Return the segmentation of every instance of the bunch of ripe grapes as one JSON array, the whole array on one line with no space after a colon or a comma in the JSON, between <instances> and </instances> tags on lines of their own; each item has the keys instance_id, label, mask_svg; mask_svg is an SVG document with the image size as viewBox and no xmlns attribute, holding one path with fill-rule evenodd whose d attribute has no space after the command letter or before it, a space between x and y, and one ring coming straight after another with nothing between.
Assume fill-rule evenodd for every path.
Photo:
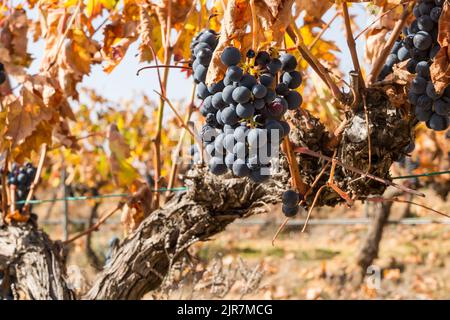
<instances>
[{"instance_id":1,"label":"bunch of ripe grapes","mask_svg":"<svg viewBox=\"0 0 450 320\"><path fill-rule=\"evenodd\" d=\"M34 180L36 173L36 169L31 163L27 163L22 166L18 166L15 162L12 166L12 170L8 174L8 186L15 186L15 200L19 202L26 200L28 194L31 186ZM20 212L24 206L23 202L16 205L16 209Z\"/></svg>"},{"instance_id":2,"label":"bunch of ripe grapes","mask_svg":"<svg viewBox=\"0 0 450 320\"><path fill-rule=\"evenodd\" d=\"M413 10L413 13L416 19L403 32L402 38L396 42L391 53L388 57L385 65L380 74L380 79L382 79L392 72L392 67L397 63L403 61L407 61L406 67L409 72L416 75L409 88L408 99L413 106L417 120L425 122L428 128L438 131L446 130L450 123L450 84L440 95L436 91L434 85L430 77L430 66L440 49L437 39L438 35L438 23L442 10L442 6L445 0L422 0L417 2Z\"/></svg>"},{"instance_id":3,"label":"bunch of ripe grapes","mask_svg":"<svg viewBox=\"0 0 450 320\"><path fill-rule=\"evenodd\" d=\"M227 68L223 79L208 86L205 82L210 62L218 41L218 35L213 30L202 30L191 42L193 78L198 85L197 96L201 101L200 112L205 118L206 122L202 128L201 134L210 171L217 175L226 174L230 169L236 177L247 177L258 184L270 178L271 161L279 155L280 144L290 131L289 124L282 119L287 110L297 110L302 103L302 96L295 89L302 84L302 75L296 70L297 62L294 55L271 53L264 51L255 52L250 49L243 58L240 50L232 46L225 48L220 57L221 63ZM199 150L193 148L194 160L199 159Z\"/></svg>"}]
</instances>

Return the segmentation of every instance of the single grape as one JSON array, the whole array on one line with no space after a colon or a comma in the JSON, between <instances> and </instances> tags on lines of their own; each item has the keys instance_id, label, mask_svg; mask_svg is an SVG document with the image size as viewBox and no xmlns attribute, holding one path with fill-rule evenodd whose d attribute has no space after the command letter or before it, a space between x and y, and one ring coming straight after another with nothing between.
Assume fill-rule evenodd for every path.
<instances>
[{"instance_id":1,"label":"single grape","mask_svg":"<svg viewBox=\"0 0 450 320\"><path fill-rule=\"evenodd\" d=\"M392 49L391 53L393 53L397 54L400 49L402 46L402 42L401 40L397 40L394 44L393 48Z\"/></svg>"},{"instance_id":2,"label":"single grape","mask_svg":"<svg viewBox=\"0 0 450 320\"><path fill-rule=\"evenodd\" d=\"M246 87L247 89L252 90L252 89L257 83L256 78L253 76L249 74L244 74L239 82L240 86Z\"/></svg>"},{"instance_id":3,"label":"single grape","mask_svg":"<svg viewBox=\"0 0 450 320\"><path fill-rule=\"evenodd\" d=\"M276 118L280 117L287 111L288 107L288 105L285 99L281 97L278 97L274 99L274 100L271 104L267 106L268 115L271 117L275 117Z\"/></svg>"},{"instance_id":4,"label":"single grape","mask_svg":"<svg viewBox=\"0 0 450 320\"><path fill-rule=\"evenodd\" d=\"M287 72L291 72L295 70L297 66L297 62L296 57L290 54L282 54L280 57L280 59L282 66L283 71Z\"/></svg>"},{"instance_id":5,"label":"single grape","mask_svg":"<svg viewBox=\"0 0 450 320\"><path fill-rule=\"evenodd\" d=\"M220 110L218 109L223 109L228 104L223 100L222 93L223 92L216 92L212 97L212 105L215 109Z\"/></svg>"},{"instance_id":6,"label":"single grape","mask_svg":"<svg viewBox=\"0 0 450 320\"><path fill-rule=\"evenodd\" d=\"M420 10L421 15L429 15L431 11L434 6L434 5L430 3L423 2L418 5L419 12Z\"/></svg>"},{"instance_id":7,"label":"single grape","mask_svg":"<svg viewBox=\"0 0 450 320\"><path fill-rule=\"evenodd\" d=\"M417 23L418 29L422 30L420 31L425 31L429 32L433 29L435 25L431 17L427 15L424 15L417 19Z\"/></svg>"},{"instance_id":8,"label":"single grape","mask_svg":"<svg viewBox=\"0 0 450 320\"><path fill-rule=\"evenodd\" d=\"M416 18L418 18L422 15L420 11L418 6L415 6L413 9L413 13Z\"/></svg>"},{"instance_id":9,"label":"single grape","mask_svg":"<svg viewBox=\"0 0 450 320\"><path fill-rule=\"evenodd\" d=\"M295 89L299 87L301 85L302 81L302 77L300 72L296 71L291 71L293 72L287 72L283 73L282 78L282 82L286 83L290 89Z\"/></svg>"},{"instance_id":10,"label":"single grape","mask_svg":"<svg viewBox=\"0 0 450 320\"><path fill-rule=\"evenodd\" d=\"M303 101L303 99L300 93L294 90L291 90L285 97L286 100L288 105L288 109L291 110L295 110L300 107Z\"/></svg>"},{"instance_id":11,"label":"single grape","mask_svg":"<svg viewBox=\"0 0 450 320\"><path fill-rule=\"evenodd\" d=\"M282 205L282 211L285 216L289 218L295 217L297 215L299 208L298 206L292 207L294 208L287 207L284 205Z\"/></svg>"},{"instance_id":12,"label":"single grape","mask_svg":"<svg viewBox=\"0 0 450 320\"><path fill-rule=\"evenodd\" d=\"M271 61L267 66L268 71L273 75L275 75L280 71L282 67L282 63L279 59L275 58L271 60Z\"/></svg>"},{"instance_id":13,"label":"single grape","mask_svg":"<svg viewBox=\"0 0 450 320\"><path fill-rule=\"evenodd\" d=\"M245 161L246 160L238 159L234 161L232 169L234 174L235 175L239 177L248 177L250 174L250 170L245 162Z\"/></svg>"},{"instance_id":14,"label":"single grape","mask_svg":"<svg viewBox=\"0 0 450 320\"><path fill-rule=\"evenodd\" d=\"M425 95L422 95L418 97L417 104L416 104L419 108L424 109L431 110L431 109L433 105L433 101L429 96Z\"/></svg>"},{"instance_id":15,"label":"single grape","mask_svg":"<svg viewBox=\"0 0 450 320\"><path fill-rule=\"evenodd\" d=\"M418 94L423 94L426 92L427 84L427 80L424 78L420 77L416 77L416 78L412 80L411 87L410 89L413 93Z\"/></svg>"},{"instance_id":16,"label":"single grape","mask_svg":"<svg viewBox=\"0 0 450 320\"><path fill-rule=\"evenodd\" d=\"M212 95L223 90L225 86L222 80L216 83L211 84L208 88L208 90L210 93Z\"/></svg>"},{"instance_id":17,"label":"single grape","mask_svg":"<svg viewBox=\"0 0 450 320\"><path fill-rule=\"evenodd\" d=\"M433 113L429 121L426 122L427 127L436 131L442 131L447 129L449 125L449 118L446 116L442 116L435 113Z\"/></svg>"},{"instance_id":18,"label":"single grape","mask_svg":"<svg viewBox=\"0 0 450 320\"><path fill-rule=\"evenodd\" d=\"M261 66L265 67L266 66L270 63L271 59L269 53L265 51L260 51L256 56L255 60L255 64Z\"/></svg>"},{"instance_id":19,"label":"single grape","mask_svg":"<svg viewBox=\"0 0 450 320\"><path fill-rule=\"evenodd\" d=\"M450 99L444 99L446 98L442 99L439 99L434 102L434 110L438 115L446 117L450 116Z\"/></svg>"},{"instance_id":20,"label":"single grape","mask_svg":"<svg viewBox=\"0 0 450 320\"><path fill-rule=\"evenodd\" d=\"M430 19L435 22L439 22L440 14L441 16L442 8L440 7L435 7L431 10L430 15Z\"/></svg>"},{"instance_id":21,"label":"single grape","mask_svg":"<svg viewBox=\"0 0 450 320\"><path fill-rule=\"evenodd\" d=\"M414 74L415 72L415 71L418 61L414 59L409 59L411 60L408 60L406 68L408 72Z\"/></svg>"},{"instance_id":22,"label":"single grape","mask_svg":"<svg viewBox=\"0 0 450 320\"><path fill-rule=\"evenodd\" d=\"M253 102L253 103L255 110L260 110L264 108L265 104L265 103L264 99L255 99Z\"/></svg>"},{"instance_id":23,"label":"single grape","mask_svg":"<svg viewBox=\"0 0 450 320\"><path fill-rule=\"evenodd\" d=\"M239 142L245 142L245 138L246 138L248 132L248 128L245 126L241 126L243 125L239 126L234 130L234 131L233 135L235 140Z\"/></svg>"},{"instance_id":24,"label":"single grape","mask_svg":"<svg viewBox=\"0 0 450 320\"><path fill-rule=\"evenodd\" d=\"M408 49L405 47L401 47L398 51L397 56L400 61L404 61L410 58L410 54Z\"/></svg>"},{"instance_id":25,"label":"single grape","mask_svg":"<svg viewBox=\"0 0 450 320\"><path fill-rule=\"evenodd\" d=\"M212 47L207 44L208 43L201 42L197 44L194 49L193 53L196 58L197 56L200 51L201 50L205 48L206 48L212 51Z\"/></svg>"},{"instance_id":26,"label":"single grape","mask_svg":"<svg viewBox=\"0 0 450 320\"><path fill-rule=\"evenodd\" d=\"M198 39L200 42L207 43L210 47L215 48L217 45L218 40L216 35L214 33L207 31L203 33Z\"/></svg>"},{"instance_id":27,"label":"single grape","mask_svg":"<svg viewBox=\"0 0 450 320\"><path fill-rule=\"evenodd\" d=\"M229 104L231 104L235 103L234 99L232 98L232 94L235 88L236 90L237 86L232 85L228 85L223 89L222 93L222 97L225 102Z\"/></svg>"},{"instance_id":28,"label":"single grape","mask_svg":"<svg viewBox=\"0 0 450 320\"><path fill-rule=\"evenodd\" d=\"M282 95L283 96L289 93L289 88L287 83L282 82L277 85L275 90L278 95Z\"/></svg>"},{"instance_id":29,"label":"single grape","mask_svg":"<svg viewBox=\"0 0 450 320\"><path fill-rule=\"evenodd\" d=\"M241 86L233 90L232 96L233 100L239 103L246 103L250 100L251 96L251 93L249 89L245 87Z\"/></svg>"},{"instance_id":30,"label":"single grape","mask_svg":"<svg viewBox=\"0 0 450 320\"><path fill-rule=\"evenodd\" d=\"M299 194L293 190L292 189L288 189L290 190L285 191L282 196L282 201L283 205L289 208L292 208L297 206L299 201Z\"/></svg>"},{"instance_id":31,"label":"single grape","mask_svg":"<svg viewBox=\"0 0 450 320\"><path fill-rule=\"evenodd\" d=\"M275 91L269 88L268 87L267 93L264 99L264 100L266 103L270 103L274 101L276 97L276 95Z\"/></svg>"},{"instance_id":32,"label":"single grape","mask_svg":"<svg viewBox=\"0 0 450 320\"><path fill-rule=\"evenodd\" d=\"M239 103L236 108L236 113L240 118L247 119L253 117L253 115L255 111L253 104L248 102L243 104Z\"/></svg>"},{"instance_id":33,"label":"single grape","mask_svg":"<svg viewBox=\"0 0 450 320\"><path fill-rule=\"evenodd\" d=\"M409 50L413 48L414 48L414 38L415 34L410 34L404 38L403 43L405 48Z\"/></svg>"},{"instance_id":34,"label":"single grape","mask_svg":"<svg viewBox=\"0 0 450 320\"><path fill-rule=\"evenodd\" d=\"M272 138L277 136L278 134L278 139L275 139L275 140L280 141L281 137L282 139L284 135L284 129L280 121L278 121L274 119L270 119L270 120L266 122L265 127L266 131L267 129L269 139L270 141L274 141L273 140Z\"/></svg>"},{"instance_id":35,"label":"single grape","mask_svg":"<svg viewBox=\"0 0 450 320\"><path fill-rule=\"evenodd\" d=\"M257 84L253 86L252 91L253 95L256 99L260 99L264 98L267 92L267 88L263 85L261 84Z\"/></svg>"},{"instance_id":36,"label":"single grape","mask_svg":"<svg viewBox=\"0 0 450 320\"><path fill-rule=\"evenodd\" d=\"M230 66L239 64L241 60L241 54L239 50L237 48L233 47L228 47L226 48L225 48L221 55L221 60L223 64L229 67Z\"/></svg>"},{"instance_id":37,"label":"single grape","mask_svg":"<svg viewBox=\"0 0 450 320\"><path fill-rule=\"evenodd\" d=\"M389 67L393 67L393 65L399 62L399 60L396 54L391 53L387 58L386 63L387 66Z\"/></svg>"},{"instance_id":38,"label":"single grape","mask_svg":"<svg viewBox=\"0 0 450 320\"><path fill-rule=\"evenodd\" d=\"M223 123L225 124L232 125L236 124L239 120L239 117L236 112L236 107L232 106L234 105L229 105L228 107L224 108L221 112L221 118Z\"/></svg>"},{"instance_id":39,"label":"single grape","mask_svg":"<svg viewBox=\"0 0 450 320\"><path fill-rule=\"evenodd\" d=\"M250 59L255 57L256 54L254 50L253 49L249 49L247 52L246 57Z\"/></svg>"},{"instance_id":40,"label":"single grape","mask_svg":"<svg viewBox=\"0 0 450 320\"><path fill-rule=\"evenodd\" d=\"M200 82L197 87L197 97L200 99L204 100L206 97L210 95L210 94L206 85L202 82Z\"/></svg>"},{"instance_id":41,"label":"single grape","mask_svg":"<svg viewBox=\"0 0 450 320\"><path fill-rule=\"evenodd\" d=\"M239 82L241 79L243 75L243 70L239 67L234 65L229 67L228 66L227 72L226 70L225 76L229 78L229 80L233 81L234 82Z\"/></svg>"},{"instance_id":42,"label":"single grape","mask_svg":"<svg viewBox=\"0 0 450 320\"><path fill-rule=\"evenodd\" d=\"M205 82L207 73L207 69L206 67L202 65L198 65L194 72L194 79L197 83L204 82Z\"/></svg>"},{"instance_id":43,"label":"single grape","mask_svg":"<svg viewBox=\"0 0 450 320\"><path fill-rule=\"evenodd\" d=\"M208 165L209 167L210 172L216 175L221 175L225 174L228 170L222 158L216 157L212 157L210 160Z\"/></svg>"},{"instance_id":44,"label":"single grape","mask_svg":"<svg viewBox=\"0 0 450 320\"><path fill-rule=\"evenodd\" d=\"M430 110L422 109L417 106L415 108L415 113L417 120L425 122L428 121L433 113L432 110Z\"/></svg>"},{"instance_id":45,"label":"single grape","mask_svg":"<svg viewBox=\"0 0 450 320\"><path fill-rule=\"evenodd\" d=\"M418 76L425 78L429 78L430 76L430 69L427 61L421 61L417 63L416 68L415 70Z\"/></svg>"},{"instance_id":46,"label":"single grape","mask_svg":"<svg viewBox=\"0 0 450 320\"><path fill-rule=\"evenodd\" d=\"M414 47L420 50L427 50L431 45L433 41L431 36L430 35L430 34L425 31L419 31L419 32L415 34L413 39Z\"/></svg>"},{"instance_id":47,"label":"single grape","mask_svg":"<svg viewBox=\"0 0 450 320\"><path fill-rule=\"evenodd\" d=\"M259 76L259 80L261 84L267 87L270 87L272 84L274 79L272 75L267 73L266 73Z\"/></svg>"},{"instance_id":48,"label":"single grape","mask_svg":"<svg viewBox=\"0 0 450 320\"><path fill-rule=\"evenodd\" d=\"M205 66L208 66L211 60L212 56L212 51L208 48L202 48L198 53L196 56L196 57L200 63L201 64Z\"/></svg>"}]
</instances>

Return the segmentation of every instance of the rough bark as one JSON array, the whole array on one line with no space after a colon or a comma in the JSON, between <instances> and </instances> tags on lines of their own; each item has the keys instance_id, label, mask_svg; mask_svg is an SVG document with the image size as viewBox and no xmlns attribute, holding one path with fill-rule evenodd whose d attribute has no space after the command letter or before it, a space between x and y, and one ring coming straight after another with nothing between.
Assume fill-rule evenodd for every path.
<instances>
[{"instance_id":1,"label":"rough bark","mask_svg":"<svg viewBox=\"0 0 450 320\"><path fill-rule=\"evenodd\" d=\"M110 262L99 276L90 291L86 294L85 299L140 299L145 293L158 287L169 270L172 264L189 246L198 241L205 241L222 231L234 220L267 211L267 204L279 202L280 194L285 187L280 179L273 179L270 183L258 185L252 183L246 179L238 179L230 176L216 177L210 174L204 169L191 171L187 181L190 190L174 198L162 208L153 212L125 242L121 244Z\"/></svg>"},{"instance_id":2,"label":"rough bark","mask_svg":"<svg viewBox=\"0 0 450 320\"><path fill-rule=\"evenodd\" d=\"M0 229L0 269L3 275L12 285L14 299L38 299L43 300L52 299L74 299L73 293L68 287L65 280L65 272L64 259L61 253L62 251L58 243L52 242L44 232L37 229L30 224L23 224L19 226L10 226Z\"/></svg>"}]
</instances>

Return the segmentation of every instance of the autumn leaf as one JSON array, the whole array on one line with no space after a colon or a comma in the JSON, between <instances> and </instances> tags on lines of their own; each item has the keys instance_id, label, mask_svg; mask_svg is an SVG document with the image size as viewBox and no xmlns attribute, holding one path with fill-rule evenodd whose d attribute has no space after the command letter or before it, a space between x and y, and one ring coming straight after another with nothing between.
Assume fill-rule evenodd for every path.
<instances>
[{"instance_id":1,"label":"autumn leaf","mask_svg":"<svg viewBox=\"0 0 450 320\"><path fill-rule=\"evenodd\" d=\"M108 129L107 136L110 152L109 161L110 159L111 170L115 183L119 186L125 188L129 188L138 179L139 175L137 171L131 164L129 159L130 157L130 149L124 138L119 131L117 125L111 124Z\"/></svg>"}]
</instances>

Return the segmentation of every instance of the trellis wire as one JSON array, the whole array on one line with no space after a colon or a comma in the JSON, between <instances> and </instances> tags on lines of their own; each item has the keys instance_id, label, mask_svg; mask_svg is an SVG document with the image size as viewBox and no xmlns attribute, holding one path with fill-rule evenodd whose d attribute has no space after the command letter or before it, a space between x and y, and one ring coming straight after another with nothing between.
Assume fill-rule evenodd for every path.
<instances>
[{"instance_id":1,"label":"trellis wire","mask_svg":"<svg viewBox=\"0 0 450 320\"><path fill-rule=\"evenodd\" d=\"M123 193L119 193L115 194L109 194L94 196L89 196L67 197L53 199L33 200L28 201L31 204L39 204L52 202L67 201L83 201L95 199L114 198L128 197L131 194ZM392 177L391 180L400 179L405 179L425 177L434 176L439 175L450 174L450 170L446 170L448 171L443 171L411 175ZM152 190L152 192L163 192L172 191L174 192L187 190L187 187L179 187L175 188L167 189L169 188L163 188L156 190ZM15 202L18 204L22 204L25 203L25 200Z\"/></svg>"}]
</instances>

